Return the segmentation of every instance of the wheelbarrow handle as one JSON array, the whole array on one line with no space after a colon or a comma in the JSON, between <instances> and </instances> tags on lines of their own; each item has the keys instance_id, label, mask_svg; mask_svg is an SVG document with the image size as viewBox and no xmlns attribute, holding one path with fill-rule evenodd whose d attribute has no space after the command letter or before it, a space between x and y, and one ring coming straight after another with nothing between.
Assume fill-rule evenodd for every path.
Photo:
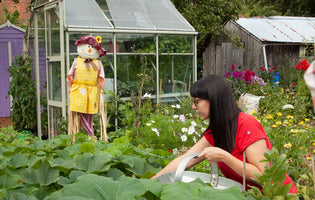
<instances>
[{"instance_id":1,"label":"wheelbarrow handle","mask_svg":"<svg viewBox=\"0 0 315 200\"><path fill-rule=\"evenodd\" d=\"M201 154L199 153L193 153L195 154L191 154L183 158L183 159L180 163L175 173L174 182L181 181L182 181L183 174L187 165L191 159L192 159ZM218 185L219 180L218 171L218 167L216 163L210 163L211 165L211 169L210 184L215 187Z\"/></svg>"}]
</instances>

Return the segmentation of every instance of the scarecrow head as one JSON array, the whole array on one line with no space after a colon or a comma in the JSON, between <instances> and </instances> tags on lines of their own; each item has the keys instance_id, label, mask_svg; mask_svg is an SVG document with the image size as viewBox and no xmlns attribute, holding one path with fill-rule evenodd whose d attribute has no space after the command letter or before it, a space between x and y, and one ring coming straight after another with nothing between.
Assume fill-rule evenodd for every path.
<instances>
[{"instance_id":1,"label":"scarecrow head","mask_svg":"<svg viewBox=\"0 0 315 200\"><path fill-rule=\"evenodd\" d=\"M77 44L77 51L80 57L88 59L96 59L98 58L106 55L106 50L102 47L101 42L101 37L99 36L95 37L87 35L85 35L75 42L76 46Z\"/></svg>"}]
</instances>

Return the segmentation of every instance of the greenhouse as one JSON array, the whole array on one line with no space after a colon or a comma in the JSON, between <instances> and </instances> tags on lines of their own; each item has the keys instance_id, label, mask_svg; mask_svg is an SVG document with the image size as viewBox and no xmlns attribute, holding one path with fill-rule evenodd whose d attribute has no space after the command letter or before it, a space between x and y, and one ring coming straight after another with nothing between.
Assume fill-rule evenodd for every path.
<instances>
[{"instance_id":1,"label":"greenhouse","mask_svg":"<svg viewBox=\"0 0 315 200\"><path fill-rule=\"evenodd\" d=\"M66 75L74 59L78 55L75 41L84 35L100 36L102 40L102 46L107 50L107 55L100 58L104 67L105 75L105 89L126 100L132 95L137 94L140 87L142 96L146 93L157 102L176 101L183 95L188 95L189 84L197 79L197 57L196 53L197 33L194 29L176 9L170 0L77 0L37 0L33 6L30 26L27 32L26 46L32 58L35 71L37 98L37 105L38 135L41 136L41 109L43 105L39 103L43 92L47 89L48 131L49 136L58 132L58 120L67 116L67 103L68 99L66 81Z\"/></svg>"}]
</instances>

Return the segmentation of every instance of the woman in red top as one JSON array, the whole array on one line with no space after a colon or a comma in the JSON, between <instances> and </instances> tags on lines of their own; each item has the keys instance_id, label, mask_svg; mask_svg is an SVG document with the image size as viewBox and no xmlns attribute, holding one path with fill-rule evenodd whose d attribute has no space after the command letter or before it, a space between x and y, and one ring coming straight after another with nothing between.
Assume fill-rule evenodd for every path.
<instances>
[{"instance_id":1,"label":"woman in red top","mask_svg":"<svg viewBox=\"0 0 315 200\"><path fill-rule=\"evenodd\" d=\"M250 115L243 113L237 105L233 96L229 83L221 77L216 75L210 75L199 80L191 85L190 94L194 99L192 109L196 110L203 120L210 119L209 125L202 138L191 148L183 155L175 159L153 177L154 178L168 172L175 171L183 158L188 155L194 153L201 153L196 159L192 159L187 165L187 169L206 159L210 162L217 162L220 169L225 177L236 181L242 184L243 176L243 153L245 150L246 160L245 172L246 176L246 184L249 185L257 186L255 173L261 175L263 174L266 163L259 162L265 158L264 154L268 149L272 149L270 142L261 124L255 118ZM297 193L297 189L289 176L288 176L283 184L292 183L290 193Z\"/></svg>"}]
</instances>

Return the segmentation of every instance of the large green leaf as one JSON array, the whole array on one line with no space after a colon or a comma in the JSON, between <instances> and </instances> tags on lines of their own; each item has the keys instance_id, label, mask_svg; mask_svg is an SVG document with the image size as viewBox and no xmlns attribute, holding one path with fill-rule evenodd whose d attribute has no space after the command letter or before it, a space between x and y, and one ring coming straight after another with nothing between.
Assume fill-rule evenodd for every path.
<instances>
[{"instance_id":1,"label":"large green leaf","mask_svg":"<svg viewBox=\"0 0 315 200\"><path fill-rule=\"evenodd\" d=\"M49 163L46 158L44 158L40 160L31 167L27 168L22 174L21 172L21 177L23 181L24 182L32 184L39 184L42 186L46 186L57 181L58 181L59 175L59 170L56 168L51 167Z\"/></svg>"},{"instance_id":2,"label":"large green leaf","mask_svg":"<svg viewBox=\"0 0 315 200\"><path fill-rule=\"evenodd\" d=\"M85 154L75 157L76 168L80 170L84 170L90 172L105 172L109 170L111 165L110 160L111 162L111 155L107 153L99 153L94 155L90 153L85 153Z\"/></svg>"},{"instance_id":3,"label":"large green leaf","mask_svg":"<svg viewBox=\"0 0 315 200\"><path fill-rule=\"evenodd\" d=\"M93 144L87 142L82 144L81 144L79 148L79 151L83 153L94 153L96 152L95 147Z\"/></svg>"},{"instance_id":4,"label":"large green leaf","mask_svg":"<svg viewBox=\"0 0 315 200\"><path fill-rule=\"evenodd\" d=\"M177 200L187 199L192 200L203 200L201 199L207 200L211 199L218 200L227 200L225 199L241 200L245 199L242 193L239 189L235 187L222 190L215 189L205 184L201 184L198 181L196 182L187 183L179 182L173 184L165 185L161 194L161 199L164 200L170 200L168 199Z\"/></svg>"},{"instance_id":5,"label":"large green leaf","mask_svg":"<svg viewBox=\"0 0 315 200\"><path fill-rule=\"evenodd\" d=\"M76 165L74 161L72 161L74 160L69 158L67 159L57 158L52 161L50 163L52 167L56 167L60 168L69 169L75 168Z\"/></svg>"},{"instance_id":6,"label":"large green leaf","mask_svg":"<svg viewBox=\"0 0 315 200\"><path fill-rule=\"evenodd\" d=\"M78 182L68 185L66 185L63 189L48 196L45 200L56 200L54 199L63 200L89 200L93 199L114 200L131 200L145 193L145 188L141 181L135 178L127 177L122 177L117 181L113 181L112 179L104 177L91 174L87 174L78 178Z\"/></svg>"},{"instance_id":7,"label":"large green leaf","mask_svg":"<svg viewBox=\"0 0 315 200\"><path fill-rule=\"evenodd\" d=\"M124 163L130 166L128 170L135 174L139 176L139 177L148 178L152 176L156 173L157 173L159 169L155 168L148 163L144 158L135 157L131 156L123 156L122 161Z\"/></svg>"},{"instance_id":8,"label":"large green leaf","mask_svg":"<svg viewBox=\"0 0 315 200\"><path fill-rule=\"evenodd\" d=\"M29 164L29 160L28 160L27 156L26 156L23 154L17 153L12 156L11 155L9 162L8 160L8 165L12 167L13 168L18 168L27 166Z\"/></svg>"},{"instance_id":9,"label":"large green leaf","mask_svg":"<svg viewBox=\"0 0 315 200\"><path fill-rule=\"evenodd\" d=\"M8 173L6 174L5 174L1 176L0 177L0 188L7 188L7 189L20 187L24 185L23 184L21 180L21 177L18 175L13 175Z\"/></svg>"},{"instance_id":10,"label":"large green leaf","mask_svg":"<svg viewBox=\"0 0 315 200\"><path fill-rule=\"evenodd\" d=\"M14 194L10 196L9 200L37 200L37 198L31 195L27 195L23 193L14 193Z\"/></svg>"}]
</instances>

